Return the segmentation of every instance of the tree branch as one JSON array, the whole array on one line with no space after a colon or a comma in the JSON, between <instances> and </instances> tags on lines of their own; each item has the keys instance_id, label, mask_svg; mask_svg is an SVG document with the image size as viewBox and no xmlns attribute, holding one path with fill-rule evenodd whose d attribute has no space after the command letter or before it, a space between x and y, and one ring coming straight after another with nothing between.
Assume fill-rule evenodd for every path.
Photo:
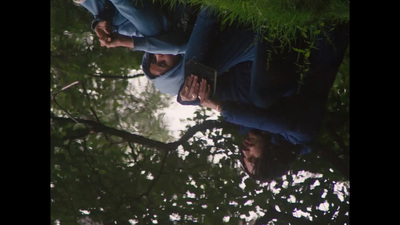
<instances>
[{"instance_id":1,"label":"tree branch","mask_svg":"<svg viewBox=\"0 0 400 225\"><path fill-rule=\"evenodd\" d=\"M84 124L90 129L90 132L86 131L85 129L81 130L86 132L80 132L78 136L69 136L69 140L74 137L79 138L83 138L86 133L87 135L91 132L99 132L110 135L116 136L122 138L124 141L129 142L140 144L148 147L153 148L165 153L171 150L174 150L178 148L178 146L185 144L193 135L200 131L203 131L207 129L220 128L229 128L236 127L236 125L215 120L207 120L200 124L190 127L180 139L174 142L167 143L147 138L141 135L133 134L123 130L119 130L102 124L96 121L83 119L75 119L60 117L58 117L52 114L51 117L53 121L74 123L76 122ZM334 164L335 169L341 172L345 179L349 179L349 168L345 160L340 159L332 150L325 147L317 153L324 159L330 161Z\"/></svg>"},{"instance_id":2,"label":"tree branch","mask_svg":"<svg viewBox=\"0 0 400 225\"><path fill-rule=\"evenodd\" d=\"M144 76L144 74L127 75L117 75L101 74L89 74L89 76L99 78L116 79L128 79L140 77Z\"/></svg>"},{"instance_id":3,"label":"tree branch","mask_svg":"<svg viewBox=\"0 0 400 225\"><path fill-rule=\"evenodd\" d=\"M99 132L119 137L123 139L128 142L137 143L149 147L154 148L162 152L167 152L171 150L175 150L179 146L186 142L196 133L203 130L215 128L232 127L232 125L227 123L221 122L214 120L208 120L202 123L189 128L185 134L177 141L169 143L166 143L155 140L150 139L140 135L130 133L126 131L113 128L102 124L96 121L83 119L77 119L72 120L71 118L58 117L52 114L51 119L56 122L66 122L73 123L77 122L85 125L90 128L91 132Z\"/></svg>"},{"instance_id":4,"label":"tree branch","mask_svg":"<svg viewBox=\"0 0 400 225\"><path fill-rule=\"evenodd\" d=\"M202 123L191 127L190 127L182 137L177 141L170 143L170 145L174 146L175 150L179 145L181 145L188 141L188 139L189 139L194 136L197 132L202 131L209 129L218 128L228 128L235 127L236 125L228 123L215 120L207 120Z\"/></svg>"},{"instance_id":5,"label":"tree branch","mask_svg":"<svg viewBox=\"0 0 400 225\"><path fill-rule=\"evenodd\" d=\"M118 136L126 141L128 141L144 145L150 147L154 148L163 152L165 151L169 151L171 147L166 143L165 143L147 138L139 135L133 134L123 130L119 130L102 124L98 122L92 120L80 119L74 119L78 122L84 124L90 128L92 132L100 132L105 134L109 134L114 136ZM57 117L52 115L51 117L53 121L64 122L73 122L73 120L69 118Z\"/></svg>"}]
</instances>

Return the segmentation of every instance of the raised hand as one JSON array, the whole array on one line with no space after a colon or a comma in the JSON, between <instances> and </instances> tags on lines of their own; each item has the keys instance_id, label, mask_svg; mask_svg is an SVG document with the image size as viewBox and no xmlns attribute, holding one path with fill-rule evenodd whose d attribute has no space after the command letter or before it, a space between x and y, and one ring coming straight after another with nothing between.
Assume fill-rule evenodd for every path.
<instances>
[{"instance_id":1,"label":"raised hand","mask_svg":"<svg viewBox=\"0 0 400 225\"><path fill-rule=\"evenodd\" d=\"M202 79L200 83L200 85L198 93L198 97L200 100L200 105L206 107L211 108L219 112L222 110L220 100L216 99L212 99L210 98L211 92L211 87L207 82L205 79Z\"/></svg>"},{"instance_id":2,"label":"raised hand","mask_svg":"<svg viewBox=\"0 0 400 225\"><path fill-rule=\"evenodd\" d=\"M180 91L180 96L183 101L194 101L197 99L199 91L199 86L200 86L198 82L198 77L192 74L193 75L188 76L185 80L184 86L181 92Z\"/></svg>"},{"instance_id":3,"label":"raised hand","mask_svg":"<svg viewBox=\"0 0 400 225\"><path fill-rule=\"evenodd\" d=\"M199 100L200 98L200 103L201 105L204 104L209 101L211 90L210 86L205 79L202 79L200 83L200 85L198 95Z\"/></svg>"},{"instance_id":4,"label":"raised hand","mask_svg":"<svg viewBox=\"0 0 400 225\"><path fill-rule=\"evenodd\" d=\"M117 33L113 33L110 35L111 39L111 40L102 44L102 46L109 48L120 47L125 47L133 49L134 47L134 43L132 38L127 36L121 35Z\"/></svg>"},{"instance_id":5,"label":"raised hand","mask_svg":"<svg viewBox=\"0 0 400 225\"><path fill-rule=\"evenodd\" d=\"M112 38L111 37L111 30L110 25L106 22L108 21L101 21L97 23L94 30L95 30L96 35L99 37L101 47L102 46L106 46L107 43L111 42Z\"/></svg>"}]
</instances>

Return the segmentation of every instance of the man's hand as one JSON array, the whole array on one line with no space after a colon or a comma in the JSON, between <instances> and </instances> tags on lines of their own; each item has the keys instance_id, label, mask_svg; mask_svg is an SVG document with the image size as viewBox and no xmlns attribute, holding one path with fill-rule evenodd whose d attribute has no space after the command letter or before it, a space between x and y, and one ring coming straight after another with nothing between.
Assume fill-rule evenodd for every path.
<instances>
[{"instance_id":1,"label":"man's hand","mask_svg":"<svg viewBox=\"0 0 400 225\"><path fill-rule=\"evenodd\" d=\"M192 74L192 75L187 77L185 81L184 86L180 93L180 96L183 101L194 101L196 100L198 96L199 88L198 77Z\"/></svg>"},{"instance_id":2,"label":"man's hand","mask_svg":"<svg viewBox=\"0 0 400 225\"><path fill-rule=\"evenodd\" d=\"M211 108L219 112L221 112L222 108L221 107L221 103L219 100L215 99L210 99L211 90L211 86L209 85L205 79L201 79L203 80L200 83L200 85L198 93L198 97L200 100L200 105L206 107Z\"/></svg>"},{"instance_id":3,"label":"man's hand","mask_svg":"<svg viewBox=\"0 0 400 225\"><path fill-rule=\"evenodd\" d=\"M121 47L125 47L133 49L134 47L134 43L132 38L127 36L121 35L117 33L112 33L111 36L111 41L107 42L105 42L103 46L108 48Z\"/></svg>"},{"instance_id":4,"label":"man's hand","mask_svg":"<svg viewBox=\"0 0 400 225\"><path fill-rule=\"evenodd\" d=\"M107 43L111 42L111 28L107 21L101 21L97 23L95 27L95 32L96 34L99 38L101 46L106 46Z\"/></svg>"}]
</instances>

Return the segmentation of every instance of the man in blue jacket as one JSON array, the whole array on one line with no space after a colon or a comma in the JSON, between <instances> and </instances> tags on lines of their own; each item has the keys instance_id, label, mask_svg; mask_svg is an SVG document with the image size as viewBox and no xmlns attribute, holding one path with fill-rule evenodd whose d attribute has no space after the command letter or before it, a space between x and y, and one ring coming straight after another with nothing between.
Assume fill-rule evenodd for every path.
<instances>
[{"instance_id":1,"label":"man in blue jacket","mask_svg":"<svg viewBox=\"0 0 400 225\"><path fill-rule=\"evenodd\" d=\"M187 104L198 104L218 110L226 121L239 125L248 130L271 133L269 142L281 146L294 146L296 156L310 151L308 144L313 141L322 125L328 93L332 85L348 44L348 24L338 25L332 29L328 26L315 39L315 46L308 46L311 50L310 59L310 68L304 71L305 78L301 80L296 63L301 63L298 59L298 53L290 48L280 53L273 54L270 46L253 32L245 29L227 30L225 38L223 32L215 32L217 26L211 17L204 17L200 14L189 40L185 54L172 69L164 68L164 71L154 70L157 63L165 57L145 55L142 66L145 72L152 80L156 87L165 93L170 93L177 96L178 103ZM195 75L184 80L184 62L191 59L198 61L217 69L219 75L217 85L217 96L221 98L217 101L202 94L208 85L203 82L199 85ZM267 154L261 157L263 150L258 149L259 155L253 159L263 159L259 165L269 166L265 162L268 158ZM256 166L245 157L246 169L251 173ZM303 47L307 47L307 43L300 38L297 43L292 43L294 48L298 44ZM269 177L270 174L256 174L253 178ZM245 145L249 150L254 143L249 142ZM300 80L305 82L303 86L299 85ZM244 155L250 155L248 151L244 151ZM286 158L295 159L293 155ZM265 172L265 169L258 169Z\"/></svg>"},{"instance_id":2,"label":"man in blue jacket","mask_svg":"<svg viewBox=\"0 0 400 225\"><path fill-rule=\"evenodd\" d=\"M220 78L224 74L230 74L230 76L241 76L241 82L246 83L251 81L249 74L253 74L264 73L268 56L264 52L256 49L263 49L266 47L263 34L256 32L250 27L240 25L236 24L224 27L219 24L215 13L212 9L203 7L197 19L189 40L184 54L177 55L169 54L167 55L147 53L143 56L142 65L143 70L148 79L152 81L156 88L162 92L173 96L177 96L177 101L184 105L199 105L200 101L197 97L196 87L192 88L191 84L195 85L198 81L189 82L184 78L185 70L185 62L192 60L202 63L217 70L218 80L218 85L226 86ZM293 91L297 83L297 75L289 72L282 73L283 70L289 70L295 66L292 62L292 65L287 65L274 71L270 71L268 78L273 79L280 76L280 80L287 80L276 87L269 87L267 91L265 86L263 91L267 93L263 97L263 105L271 104L281 97ZM244 95L233 90L232 96L235 95L242 101L246 100L248 94ZM239 64L249 67L248 72L242 73L237 72L244 69L234 68ZM220 89L224 87L220 87L216 91L225 96L228 94ZM297 55L293 53L289 56L297 58ZM168 62L176 62L176 64L168 64ZM254 96L253 100L258 95L250 94Z\"/></svg>"},{"instance_id":3,"label":"man in blue jacket","mask_svg":"<svg viewBox=\"0 0 400 225\"><path fill-rule=\"evenodd\" d=\"M142 65L143 70L148 79L152 81L156 88L163 93L177 96L177 101L186 105L198 105L199 101L196 96L191 93L186 93L182 94L183 89L185 65L188 60L194 60L216 69L219 76L233 66L239 63L254 60L257 36L252 28L234 25L225 27L221 27L215 13L211 8L203 7L198 15L184 54L176 55L171 54L167 55L155 54L147 53L143 56ZM173 65L163 66L163 62L167 57L172 61L177 63Z\"/></svg>"},{"instance_id":4,"label":"man in blue jacket","mask_svg":"<svg viewBox=\"0 0 400 225\"><path fill-rule=\"evenodd\" d=\"M143 35L138 28L147 29L152 24L157 24L165 25L166 17L162 14L156 14L157 10L150 4L138 7L123 0L98 0L86 0L79 3L91 12L95 18L92 23L92 27L100 39L101 45L107 47L127 47L136 51L145 51L142 66L146 76L161 92L175 96L179 93L184 80L183 74L185 61L191 59L198 61L203 61L207 59L211 67L217 68L219 75L235 64L246 61L252 61L255 47L254 42L255 34L253 30L248 28L226 28L220 32L215 13L210 8L202 7L192 32L190 28L184 30L177 28L172 27L170 31L165 31L167 27L158 25L159 29L149 29L153 32L146 31L147 36ZM186 5L178 4L175 12L172 20L179 25L186 16ZM199 104L198 100L183 98L179 94L178 101L183 104ZM142 21L140 15L146 15L142 17L150 19ZM210 54L211 49L215 49L214 54ZM191 46L188 52L185 51L189 45ZM113 29L109 28L111 21ZM197 12L195 5L193 11ZM214 57L203 57L210 55ZM127 15L137 15L132 17Z\"/></svg>"},{"instance_id":5,"label":"man in blue jacket","mask_svg":"<svg viewBox=\"0 0 400 225\"><path fill-rule=\"evenodd\" d=\"M287 92L281 92L282 96L272 104L268 100L267 91L269 86L273 86L272 80L268 80L269 70L264 73L252 73L250 65L238 64L232 68L230 73L217 84L217 98L212 99L206 84L202 81L197 89L197 93L200 98L200 105L215 109L220 112L226 121L247 127L280 134L293 144L302 144L311 141L315 136L316 132L322 124L322 120L328 95L335 79L339 67L342 61L349 42L348 23L336 25L333 29L328 28L315 38L314 47L311 51L309 61L310 65L308 70L304 73L303 84L289 88ZM286 71L286 67L297 62L289 56L289 62L282 59L270 66L285 73L290 73L296 75L294 81L299 82L301 78L298 73L296 67L292 67L290 71ZM257 57L263 52L265 44L260 44L256 52ZM241 99L234 96L242 95ZM254 67L254 62L251 67Z\"/></svg>"},{"instance_id":6,"label":"man in blue jacket","mask_svg":"<svg viewBox=\"0 0 400 225\"><path fill-rule=\"evenodd\" d=\"M166 54L180 54L185 52L187 42L195 19L197 14L197 6L188 6L180 3L176 3L173 10L165 10L148 0L129 1L125 0L74 0L74 2L88 10L94 17L91 27L99 38L101 46L108 47L117 47L121 46L130 48L136 51L141 51Z\"/></svg>"},{"instance_id":7,"label":"man in blue jacket","mask_svg":"<svg viewBox=\"0 0 400 225\"><path fill-rule=\"evenodd\" d=\"M219 98L210 98L210 89L205 80L201 81L198 93L200 99L200 105L214 109L220 112L225 121L241 126L243 131L248 132L242 148L242 165L249 176L257 180L266 181L282 176L299 156L312 150L313 143L319 131L322 127L328 96L335 79L349 42L349 23L336 24L332 29L328 27L315 38L314 46L311 50L309 60L309 69L305 71L301 86L297 86L293 91L286 92L280 99L271 104L268 100L263 101L266 91L271 85L268 73L264 74L260 73L250 74L247 64L237 64L232 70L240 70L241 77L234 73L229 75L222 85L217 87ZM289 62L282 60L275 63L278 71L284 72ZM246 96L244 101L237 99L231 98L236 91ZM298 74L294 67L291 73ZM250 77L250 82L242 78ZM300 76L296 79L300 81Z\"/></svg>"}]
</instances>

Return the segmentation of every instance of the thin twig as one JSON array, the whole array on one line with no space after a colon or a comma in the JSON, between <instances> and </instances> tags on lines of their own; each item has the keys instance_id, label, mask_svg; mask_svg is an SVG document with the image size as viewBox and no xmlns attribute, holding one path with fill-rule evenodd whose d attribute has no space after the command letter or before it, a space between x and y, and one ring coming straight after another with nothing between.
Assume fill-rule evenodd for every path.
<instances>
[{"instance_id":1,"label":"thin twig","mask_svg":"<svg viewBox=\"0 0 400 225\"><path fill-rule=\"evenodd\" d=\"M74 122L79 123L70 113L59 104L56 100L56 96L63 91L75 85L81 83L78 81L76 81L72 83L68 85L67 85L58 91L56 92L52 95L52 99L57 106L69 116L67 117L70 117Z\"/></svg>"}]
</instances>

